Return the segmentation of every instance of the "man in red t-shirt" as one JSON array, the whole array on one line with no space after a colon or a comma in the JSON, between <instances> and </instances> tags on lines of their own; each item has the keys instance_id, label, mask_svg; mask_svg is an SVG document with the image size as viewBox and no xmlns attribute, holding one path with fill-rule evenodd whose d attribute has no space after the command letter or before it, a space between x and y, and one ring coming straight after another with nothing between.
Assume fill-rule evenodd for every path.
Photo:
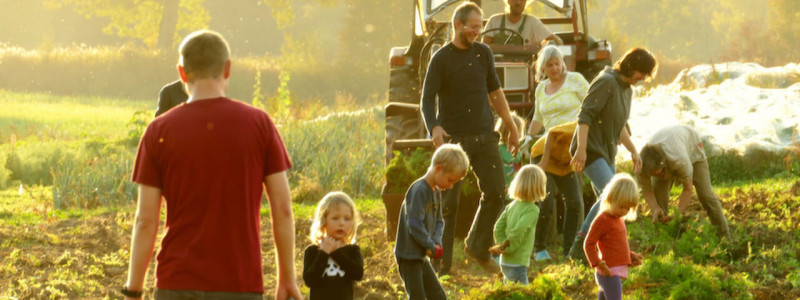
<instances>
[{"instance_id":1,"label":"man in red t-shirt","mask_svg":"<svg viewBox=\"0 0 800 300\"><path fill-rule=\"evenodd\" d=\"M155 298L161 299L218 297L244 299L262 299L263 283L260 226L260 211L262 191L266 186L278 259L278 284L275 295L277 299L302 298L296 283L294 269L294 226L286 170L292 166L281 137L267 114L251 106L225 97L231 66L228 43L217 32L199 31L188 35L180 46L179 74L190 95L186 104L166 112L148 126L140 142L131 180L139 184L139 199L133 231L128 279L121 292L130 299L140 297L159 225L161 200L167 201L165 233L157 257Z\"/></svg>"}]
</instances>

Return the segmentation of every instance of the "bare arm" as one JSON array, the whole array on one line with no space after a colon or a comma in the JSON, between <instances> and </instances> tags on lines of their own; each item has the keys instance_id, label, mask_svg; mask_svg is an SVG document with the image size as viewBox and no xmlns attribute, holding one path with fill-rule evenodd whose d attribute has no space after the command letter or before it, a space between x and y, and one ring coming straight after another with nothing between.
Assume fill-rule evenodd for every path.
<instances>
[{"instance_id":1,"label":"bare arm","mask_svg":"<svg viewBox=\"0 0 800 300\"><path fill-rule=\"evenodd\" d=\"M509 142L509 149L514 157L519 149L519 132L511 116L510 110L507 101L501 88L499 88L489 93L489 101L491 106L503 121L503 122L510 131Z\"/></svg>"},{"instance_id":2,"label":"bare arm","mask_svg":"<svg viewBox=\"0 0 800 300\"><path fill-rule=\"evenodd\" d=\"M295 262L294 258L295 232L289 185L287 177L285 172L279 172L266 176L265 180L265 184L269 200L273 234L277 251L278 269L278 284L275 295L276 299L282 300L291 297L298 300L302 299L302 295L299 291L295 277Z\"/></svg>"},{"instance_id":3,"label":"bare arm","mask_svg":"<svg viewBox=\"0 0 800 300\"><path fill-rule=\"evenodd\" d=\"M484 35L483 38L483 43L486 44L492 44L493 42L493 36Z\"/></svg>"},{"instance_id":4,"label":"bare arm","mask_svg":"<svg viewBox=\"0 0 800 300\"><path fill-rule=\"evenodd\" d=\"M570 163L578 173L582 172L585 167L586 157L586 144L588 139L589 125L587 124L580 124L579 122L577 130L578 134L577 145L577 149Z\"/></svg>"},{"instance_id":5,"label":"bare arm","mask_svg":"<svg viewBox=\"0 0 800 300\"><path fill-rule=\"evenodd\" d=\"M131 253L129 265L128 276L126 286L128 290L137 291L143 290L144 281L149 263L152 256L159 224L161 201L161 190L160 188L139 184L139 197L131 241Z\"/></svg>"},{"instance_id":6,"label":"bare arm","mask_svg":"<svg viewBox=\"0 0 800 300\"><path fill-rule=\"evenodd\" d=\"M620 136L620 141L631 154L633 163L634 170L634 174L638 174L642 166L642 162L640 157L631 139L630 140L630 135L627 129L623 127Z\"/></svg>"},{"instance_id":7,"label":"bare arm","mask_svg":"<svg viewBox=\"0 0 800 300\"><path fill-rule=\"evenodd\" d=\"M532 120L528 130L527 134L531 136L536 136L539 132L542 129L543 125L542 123L536 120Z\"/></svg>"},{"instance_id":8,"label":"bare arm","mask_svg":"<svg viewBox=\"0 0 800 300\"><path fill-rule=\"evenodd\" d=\"M545 44L546 44L548 40L552 40L558 45L563 45L563 40L555 34L551 34L551 35L545 38L542 43Z\"/></svg>"},{"instance_id":9,"label":"bare arm","mask_svg":"<svg viewBox=\"0 0 800 300\"><path fill-rule=\"evenodd\" d=\"M653 191L643 191L642 193L645 199L645 201L651 209L652 213L653 222L660 221L666 214L660 207L657 203L655 196ZM649 177L643 180L650 180Z\"/></svg>"}]
</instances>

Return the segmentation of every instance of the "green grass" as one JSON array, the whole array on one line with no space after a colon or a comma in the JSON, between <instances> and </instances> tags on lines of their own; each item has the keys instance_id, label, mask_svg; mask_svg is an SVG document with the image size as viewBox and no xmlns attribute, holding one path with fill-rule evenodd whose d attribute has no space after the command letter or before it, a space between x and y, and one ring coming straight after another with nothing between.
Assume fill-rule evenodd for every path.
<instances>
[{"instance_id":1,"label":"green grass","mask_svg":"<svg viewBox=\"0 0 800 300\"><path fill-rule=\"evenodd\" d=\"M0 288L0 297L39 298L105 297L113 294L101 277L124 279L127 253L117 247L128 244L135 199L134 185L128 182L136 138L150 118L152 102L57 96L29 93L17 93L0 90L0 207L0 282L9 284ZM800 293L800 219L796 209L800 203L800 159L789 153L754 158L729 153L710 164L716 192L722 201L735 243L720 241L704 212L694 199L688 216L682 217L674 210L675 219L667 225L653 225L646 215L627 225L633 249L640 252L651 248L642 267L631 268L631 278L625 282L626 298L639 299L746 298L795 297ZM383 239L384 208L379 196L383 175L383 111L374 107L355 113L335 114L312 120L292 120L278 126L295 165L289 173L299 244L307 243L307 228L313 220L317 202L329 191L341 190L353 196L365 222L359 227L359 243L366 258L373 258L371 268L381 267L380 272L367 278L363 284L382 298L404 297L391 254L392 244ZM560 254L558 242L548 248L555 261L546 264L532 263L529 274L534 284L527 286L501 285L498 280L481 274L475 265L463 265L461 270L472 277L451 276L443 279L448 296L461 299L510 299L535 297L592 297L596 291L591 269L568 262ZM455 247L454 261L464 262L465 257L460 247ZM763 290L780 291L784 294L764 296ZM270 212L266 202L260 214L266 217ZM680 193L680 186L672 190L673 199Z\"/></svg>"},{"instance_id":2,"label":"green grass","mask_svg":"<svg viewBox=\"0 0 800 300\"><path fill-rule=\"evenodd\" d=\"M88 137L114 138L127 131L127 122L136 111L152 111L155 107L155 101L141 101L103 98L99 97L79 97L55 95L40 93L20 93L0 89L0 104L3 108L0 112L0 142L5 143L25 140L36 136L38 141L56 140L63 142L81 139Z\"/></svg>"}]
</instances>

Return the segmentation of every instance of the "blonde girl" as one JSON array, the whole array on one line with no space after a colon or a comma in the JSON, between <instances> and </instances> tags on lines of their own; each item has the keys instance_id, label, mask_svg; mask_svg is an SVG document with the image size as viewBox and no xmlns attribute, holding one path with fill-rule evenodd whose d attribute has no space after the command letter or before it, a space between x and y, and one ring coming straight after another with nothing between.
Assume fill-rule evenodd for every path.
<instances>
[{"instance_id":1,"label":"blonde girl","mask_svg":"<svg viewBox=\"0 0 800 300\"><path fill-rule=\"evenodd\" d=\"M622 299L622 279L627 277L629 266L635 266L641 264L642 256L634 252L630 251L629 247L625 220L633 220L636 216L636 210L639 200L638 186L631 176L623 172L614 176L604 190L600 197L602 213L596 217L591 226L584 243L584 251L591 266L596 268L595 277L599 288L598 299Z\"/></svg>"},{"instance_id":2,"label":"blonde girl","mask_svg":"<svg viewBox=\"0 0 800 300\"><path fill-rule=\"evenodd\" d=\"M361 280L363 276L363 258L359 247L355 244L357 227L360 220L358 212L352 199L346 194L342 192L332 192L325 195L318 205L309 236L312 244L305 249L303 277L305 283L310 289L310 299L353 299L354 282Z\"/></svg>"},{"instance_id":3,"label":"blonde girl","mask_svg":"<svg viewBox=\"0 0 800 300\"><path fill-rule=\"evenodd\" d=\"M508 148L510 136L510 130L505 124L502 119L498 119L495 125L495 131L500 134L499 145L500 154L504 169L506 185L509 185L514 176L521 166L523 158L522 151L519 151L516 156L512 155ZM525 120L512 111L511 116L518 130L522 130L525 126Z\"/></svg>"},{"instance_id":4,"label":"blonde girl","mask_svg":"<svg viewBox=\"0 0 800 300\"><path fill-rule=\"evenodd\" d=\"M509 188L510 194L514 201L507 206L496 223L494 229L494 234L496 245L490 248L491 254L500 255L501 269L506 282L517 282L523 284L529 284L527 272L533 247L536 225L539 214L538 202L546 196L546 176L543 170L535 165L526 165L520 169Z\"/></svg>"}]
</instances>

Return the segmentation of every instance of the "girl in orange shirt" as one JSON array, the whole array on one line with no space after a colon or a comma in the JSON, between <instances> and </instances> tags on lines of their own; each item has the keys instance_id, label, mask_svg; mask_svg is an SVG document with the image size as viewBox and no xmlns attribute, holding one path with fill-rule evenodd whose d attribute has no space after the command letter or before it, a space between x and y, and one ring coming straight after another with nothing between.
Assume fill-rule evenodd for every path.
<instances>
[{"instance_id":1,"label":"girl in orange shirt","mask_svg":"<svg viewBox=\"0 0 800 300\"><path fill-rule=\"evenodd\" d=\"M628 242L627 231L624 221L635 219L639 196L637 184L629 174L619 173L614 176L604 190L600 198L602 202L601 209L602 213L596 217L591 226L584 243L584 250L591 266L596 268L595 277L599 288L598 299L622 299L622 279L627 277L629 266L641 265L642 256L630 250Z\"/></svg>"}]
</instances>

